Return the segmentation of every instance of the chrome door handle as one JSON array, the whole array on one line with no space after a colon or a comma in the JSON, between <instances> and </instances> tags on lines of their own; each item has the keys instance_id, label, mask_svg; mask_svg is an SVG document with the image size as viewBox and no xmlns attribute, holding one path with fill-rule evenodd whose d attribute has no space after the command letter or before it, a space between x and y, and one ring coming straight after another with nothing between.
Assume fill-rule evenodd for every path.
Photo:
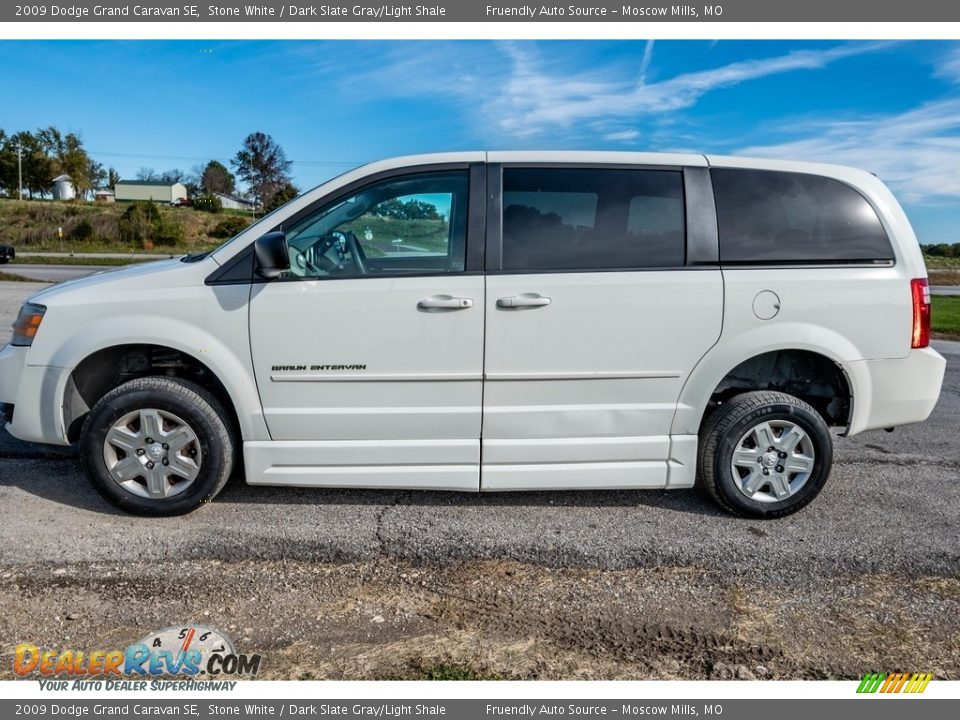
<instances>
[{"instance_id":1,"label":"chrome door handle","mask_svg":"<svg viewBox=\"0 0 960 720\"><path fill-rule=\"evenodd\" d=\"M542 296L538 294L531 293L529 294L524 294L499 298L496 303L497 307L502 309L523 308L534 308L548 306L551 302L551 298Z\"/></svg>"},{"instance_id":2,"label":"chrome door handle","mask_svg":"<svg viewBox=\"0 0 960 720\"><path fill-rule=\"evenodd\" d=\"M427 311L436 310L459 310L473 307L473 300L469 298L454 297L447 295L437 295L419 301L417 305L418 309Z\"/></svg>"}]
</instances>

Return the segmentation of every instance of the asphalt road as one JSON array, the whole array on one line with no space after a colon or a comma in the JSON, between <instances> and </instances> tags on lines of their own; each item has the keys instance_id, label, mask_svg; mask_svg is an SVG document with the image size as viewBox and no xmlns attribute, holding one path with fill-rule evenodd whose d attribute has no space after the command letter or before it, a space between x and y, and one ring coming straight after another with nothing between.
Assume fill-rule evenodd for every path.
<instances>
[{"instance_id":1,"label":"asphalt road","mask_svg":"<svg viewBox=\"0 0 960 720\"><path fill-rule=\"evenodd\" d=\"M170 558L360 560L389 556L420 562L447 563L470 559L510 559L547 565L615 568L678 565L776 575L870 571L956 576L960 567L960 441L960 343L935 342L949 360L942 397L930 421L888 433L878 431L837 441L835 470L822 495L805 511L780 521L764 522L736 519L720 511L698 491L560 492L480 495L395 491L354 491L254 488L234 479L215 502L184 518L146 519L119 514L91 490L74 459L37 450L0 433L0 502L6 520L0 526L1 563L116 561L129 557L131 537L139 560ZM19 302L16 289L0 282L0 328L4 328Z\"/></svg>"}]
</instances>

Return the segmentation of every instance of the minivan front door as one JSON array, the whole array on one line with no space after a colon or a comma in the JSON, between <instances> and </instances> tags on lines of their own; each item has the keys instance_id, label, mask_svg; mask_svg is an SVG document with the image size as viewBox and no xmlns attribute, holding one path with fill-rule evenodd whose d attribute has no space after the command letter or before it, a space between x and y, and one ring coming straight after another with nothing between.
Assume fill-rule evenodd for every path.
<instances>
[{"instance_id":1,"label":"minivan front door","mask_svg":"<svg viewBox=\"0 0 960 720\"><path fill-rule=\"evenodd\" d=\"M723 302L722 277L718 267L693 268L686 266L684 180L681 168L505 167L502 171L502 237L488 236L501 249L487 280L486 351L481 490L564 488L660 487L692 484L696 438L670 438L670 428L684 381L698 361L720 336Z\"/></svg>"},{"instance_id":2,"label":"minivan front door","mask_svg":"<svg viewBox=\"0 0 960 720\"><path fill-rule=\"evenodd\" d=\"M465 168L392 176L365 186L284 227L291 255L291 271L277 281L254 284L250 304L250 342L258 388L272 442L245 442L245 458L251 483L354 487L397 487L478 490L479 475L484 315L483 274L466 271L470 172Z\"/></svg>"}]
</instances>

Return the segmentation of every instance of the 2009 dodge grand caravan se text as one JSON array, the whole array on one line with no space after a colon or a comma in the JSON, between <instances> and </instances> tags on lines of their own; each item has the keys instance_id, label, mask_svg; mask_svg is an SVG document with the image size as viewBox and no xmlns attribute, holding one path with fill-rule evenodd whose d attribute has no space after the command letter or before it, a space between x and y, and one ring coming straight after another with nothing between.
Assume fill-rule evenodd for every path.
<instances>
[{"instance_id":1,"label":"2009 dodge grand caravan se text","mask_svg":"<svg viewBox=\"0 0 960 720\"><path fill-rule=\"evenodd\" d=\"M726 509L748 516L777 517L796 511L817 496L833 463L830 427L848 435L927 419L939 394L946 362L928 346L930 305L924 263L909 222L889 190L869 173L843 167L677 154L475 152L393 159L354 170L294 200L211 253L97 274L40 291L22 307L11 344L0 352L0 397L11 434L28 441L65 445L76 442L92 483L108 500L129 511L159 515L185 512L214 497L242 460L247 483L268 485L413 488L475 491L691 487L697 478Z\"/></svg>"}]
</instances>

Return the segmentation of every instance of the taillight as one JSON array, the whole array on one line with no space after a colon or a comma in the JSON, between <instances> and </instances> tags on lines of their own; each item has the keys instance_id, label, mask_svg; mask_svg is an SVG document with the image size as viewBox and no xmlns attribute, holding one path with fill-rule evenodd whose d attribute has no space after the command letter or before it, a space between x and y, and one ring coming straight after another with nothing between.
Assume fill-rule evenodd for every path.
<instances>
[{"instance_id":1,"label":"taillight","mask_svg":"<svg viewBox=\"0 0 960 720\"><path fill-rule=\"evenodd\" d=\"M911 288L913 315L911 348L923 348L929 346L931 321L931 307L930 292L927 279L911 279Z\"/></svg>"}]
</instances>

